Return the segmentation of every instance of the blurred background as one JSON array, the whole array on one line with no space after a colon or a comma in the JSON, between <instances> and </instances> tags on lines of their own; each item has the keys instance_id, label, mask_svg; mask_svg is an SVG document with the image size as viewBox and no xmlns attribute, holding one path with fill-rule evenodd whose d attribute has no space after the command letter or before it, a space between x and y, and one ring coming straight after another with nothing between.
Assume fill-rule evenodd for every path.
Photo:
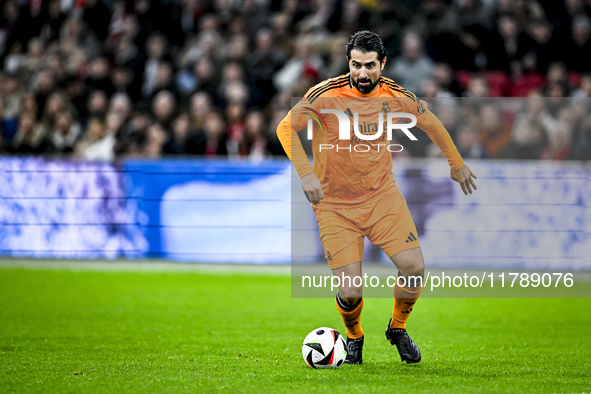
<instances>
[{"instance_id":1,"label":"blurred background","mask_svg":"<svg viewBox=\"0 0 591 394\"><path fill-rule=\"evenodd\" d=\"M481 253L505 264L550 266L560 264L589 269L587 224L591 149L591 2L587 0L311 0L307 1L231 0L133 1L93 0L2 0L0 23L0 216L0 254L11 256L60 257L152 257L211 262L289 262L295 248L304 261L318 261L322 256L311 210L291 212L301 193L274 130L290 109L292 97L302 97L316 82L348 72L344 46L352 32L369 28L383 37L388 58L384 74L428 101L448 129L463 156L505 191L472 201L490 218L482 229L482 242L458 223L454 240L478 245L488 241ZM432 217L439 207L461 206L447 175L429 168L446 166L437 148L425 137L395 156L395 172L426 242L437 227ZM458 256L450 249L440 264L476 264L477 255ZM308 248L293 247L291 227L302 230ZM541 263L550 249L556 263ZM491 212L490 204L507 208L502 214ZM527 233L526 249L514 240ZM487 196L487 184L485 176L480 194ZM501 237L491 244L490 232ZM436 183L436 189L419 186ZM370 250L369 257L380 258Z\"/></svg>"}]
</instances>

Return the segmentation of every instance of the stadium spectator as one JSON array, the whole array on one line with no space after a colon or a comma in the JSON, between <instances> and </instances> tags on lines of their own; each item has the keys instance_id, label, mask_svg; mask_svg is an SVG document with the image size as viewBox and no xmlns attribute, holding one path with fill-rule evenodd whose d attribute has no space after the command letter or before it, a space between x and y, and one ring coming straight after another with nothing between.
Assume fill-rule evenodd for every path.
<instances>
[{"instance_id":1,"label":"stadium spectator","mask_svg":"<svg viewBox=\"0 0 591 394\"><path fill-rule=\"evenodd\" d=\"M63 92L59 91L54 91L48 98L46 102L41 121L43 122L44 126L51 130L56 126L57 121L57 117L62 113L67 110L71 110L70 106L69 99Z\"/></svg>"},{"instance_id":2,"label":"stadium spectator","mask_svg":"<svg viewBox=\"0 0 591 394\"><path fill-rule=\"evenodd\" d=\"M54 77L51 72L47 69L41 69L34 79L33 86L33 90L35 93L35 98L38 110L37 115L40 120L42 110L45 108L45 104L49 96L55 88L55 82Z\"/></svg>"},{"instance_id":3,"label":"stadium spectator","mask_svg":"<svg viewBox=\"0 0 591 394\"><path fill-rule=\"evenodd\" d=\"M138 86L141 94L141 88L143 84L141 80L143 77L142 69L144 58L138 47L134 42L135 32L133 32L133 19L129 19L130 32L121 35L120 39L115 43L112 56L113 56L116 66L123 67L128 67L135 78L132 77L132 82L130 85L137 89Z\"/></svg>"},{"instance_id":4,"label":"stadium spectator","mask_svg":"<svg viewBox=\"0 0 591 394\"><path fill-rule=\"evenodd\" d=\"M440 90L444 92L450 92L452 95L460 97L463 93L463 90L455 76L453 71L449 64L443 63L437 63L434 67L432 76L436 82Z\"/></svg>"},{"instance_id":5,"label":"stadium spectator","mask_svg":"<svg viewBox=\"0 0 591 394\"><path fill-rule=\"evenodd\" d=\"M497 68L504 71L512 74L516 76L522 72L522 68L520 63L527 50L532 44L532 40L519 26L516 15L512 13L505 13L498 16L495 35L493 35L494 43L496 50L493 55L496 59Z\"/></svg>"},{"instance_id":6,"label":"stadium spectator","mask_svg":"<svg viewBox=\"0 0 591 394\"><path fill-rule=\"evenodd\" d=\"M261 160L267 156L267 140L265 136L265 124L263 113L256 111L251 111L246 116L243 136L239 145L239 152L241 156L256 160Z\"/></svg>"},{"instance_id":7,"label":"stadium spectator","mask_svg":"<svg viewBox=\"0 0 591 394\"><path fill-rule=\"evenodd\" d=\"M591 53L591 19L586 15L580 14L575 16L572 22L572 35L568 43L566 48L563 52L563 60L570 70L578 72L589 72L591 69L591 59L588 54Z\"/></svg>"},{"instance_id":8,"label":"stadium spectator","mask_svg":"<svg viewBox=\"0 0 591 394\"><path fill-rule=\"evenodd\" d=\"M147 129L151 122L151 118L147 110L143 109L137 109L132 113L129 121L123 128L117 138L117 142L115 148L115 152L121 157L136 157L142 155L142 148L144 145L147 138Z\"/></svg>"},{"instance_id":9,"label":"stadium spectator","mask_svg":"<svg viewBox=\"0 0 591 394\"><path fill-rule=\"evenodd\" d=\"M546 84L543 89L544 96L553 97L566 97L570 95L570 91L571 89L568 78L568 74L566 68L562 62L554 62L549 65L546 77Z\"/></svg>"},{"instance_id":10,"label":"stadium spectator","mask_svg":"<svg viewBox=\"0 0 591 394\"><path fill-rule=\"evenodd\" d=\"M454 6L458 7L458 14L461 25L463 29L468 29L476 27L480 28L480 27L488 30L492 29L492 23L494 20L493 16L494 12L494 2L483 0L462 0L460 1L455 1Z\"/></svg>"},{"instance_id":11,"label":"stadium spectator","mask_svg":"<svg viewBox=\"0 0 591 394\"><path fill-rule=\"evenodd\" d=\"M85 120L87 115L88 89L86 85L79 79L73 76L70 76L64 80L62 84L64 88L64 91L68 97L70 102L74 109L80 119Z\"/></svg>"},{"instance_id":12,"label":"stadium spectator","mask_svg":"<svg viewBox=\"0 0 591 394\"><path fill-rule=\"evenodd\" d=\"M478 132L472 123L462 123L456 133L455 142L459 152L463 157L470 158L486 158L486 150L479 140Z\"/></svg>"},{"instance_id":13,"label":"stadium spectator","mask_svg":"<svg viewBox=\"0 0 591 394\"><path fill-rule=\"evenodd\" d=\"M464 96L469 97L481 98L486 97L490 97L489 85L486 79L483 75L476 75L471 78L469 82L468 89L464 92Z\"/></svg>"},{"instance_id":14,"label":"stadium spectator","mask_svg":"<svg viewBox=\"0 0 591 394\"><path fill-rule=\"evenodd\" d=\"M233 62L228 62L225 66L222 73L222 78L216 92L217 101L223 106L227 106L226 97L230 94L228 91L234 83L239 83L244 84L245 78L244 71L242 67L239 63Z\"/></svg>"},{"instance_id":15,"label":"stadium spectator","mask_svg":"<svg viewBox=\"0 0 591 394\"><path fill-rule=\"evenodd\" d=\"M112 161L114 158L114 150L116 141L114 135L108 132L104 119L96 116L94 116L89 119L87 129L84 135L84 137L76 147L75 156L86 160L99 161Z\"/></svg>"},{"instance_id":16,"label":"stadium spectator","mask_svg":"<svg viewBox=\"0 0 591 394\"><path fill-rule=\"evenodd\" d=\"M228 105L235 103L245 106L249 103L250 98L248 88L245 83L240 81L236 81L229 84L226 88L225 92L225 96L222 98L224 103Z\"/></svg>"},{"instance_id":17,"label":"stadium spectator","mask_svg":"<svg viewBox=\"0 0 591 394\"><path fill-rule=\"evenodd\" d=\"M438 117L451 135L454 136L460 125L464 123L472 125L475 129L477 128L475 118L476 118L476 114L466 108L461 108L457 101L452 99L443 98L441 99L432 100L430 107L438 113Z\"/></svg>"},{"instance_id":18,"label":"stadium spectator","mask_svg":"<svg viewBox=\"0 0 591 394\"><path fill-rule=\"evenodd\" d=\"M111 13L108 7L100 0L84 0L83 4L82 19L86 24L94 33L99 41L104 42L107 38L109 31L109 26L111 18Z\"/></svg>"},{"instance_id":19,"label":"stadium spectator","mask_svg":"<svg viewBox=\"0 0 591 394\"><path fill-rule=\"evenodd\" d=\"M590 113L590 106L588 100L584 99L575 99L572 104L572 117L571 119L573 134L571 141L571 154L569 159L580 160L589 160L591 157L591 119L588 114Z\"/></svg>"},{"instance_id":20,"label":"stadium spectator","mask_svg":"<svg viewBox=\"0 0 591 394\"><path fill-rule=\"evenodd\" d=\"M245 114L245 106L236 102L226 106L225 116L228 121L228 142L227 144L229 157L239 157L239 146L244 134L245 126L244 118Z\"/></svg>"},{"instance_id":21,"label":"stadium spectator","mask_svg":"<svg viewBox=\"0 0 591 394\"><path fill-rule=\"evenodd\" d=\"M158 67L155 80L153 93L149 100L152 100L159 92L166 91L171 92L176 100L180 99L180 94L174 82L174 68L172 63L167 62L163 62Z\"/></svg>"},{"instance_id":22,"label":"stadium spectator","mask_svg":"<svg viewBox=\"0 0 591 394\"><path fill-rule=\"evenodd\" d=\"M513 140L505 147L502 150L497 157L515 159L540 159L545 147L547 146L548 134L546 129L540 121L534 119L522 123L517 133L513 135Z\"/></svg>"},{"instance_id":23,"label":"stadium spectator","mask_svg":"<svg viewBox=\"0 0 591 394\"><path fill-rule=\"evenodd\" d=\"M142 148L142 156L154 159L159 158L162 156L164 148L168 138L164 129L161 124L157 123L153 123L147 128L146 133L146 139Z\"/></svg>"},{"instance_id":24,"label":"stadium spectator","mask_svg":"<svg viewBox=\"0 0 591 394\"><path fill-rule=\"evenodd\" d=\"M272 124L277 114L290 107L290 98L301 96L319 80L348 71L341 51L350 33L367 25L384 36L388 59L386 76L392 76L403 86L427 97L534 96L515 119L503 119L513 131L512 141L522 139L523 122L539 119L547 133L553 133L553 124L565 103L556 100L534 117L535 97L591 97L591 5L579 0L552 1L426 0L416 4L406 0L397 2L352 0L307 2L223 1L125 1L88 0L81 2L56 0L30 1L5 0L0 7L0 84L3 144L6 151L55 151L50 135L57 133L57 116L66 111L81 125L81 140L90 118L105 118L114 111L125 119L114 137L117 157L168 154L169 150L191 154L206 154L205 122L210 112L220 113L224 142L215 144L223 154L238 155L247 113L260 113L266 126ZM556 154L556 146L569 142L568 159L589 159L587 122L578 121L562 137L548 134L545 157L563 158L564 153ZM159 123L167 149L159 149L158 127L152 128L150 149L146 148L149 139L148 124ZM283 149L275 149L275 133L264 132L269 153L283 155ZM473 135L455 126L450 129L470 147ZM499 155L488 153L489 141L481 141L486 157ZM170 148L172 141L183 141L187 146ZM430 154L422 145L413 155ZM68 157L74 146L58 152ZM175 137L175 127L181 135L186 132L186 138ZM30 116L37 117L32 127Z\"/></svg>"},{"instance_id":25,"label":"stadium spectator","mask_svg":"<svg viewBox=\"0 0 591 394\"><path fill-rule=\"evenodd\" d=\"M109 110L108 108L109 113L113 112L120 116L123 122L126 122L130 118L132 110L132 103L129 97L124 93L115 93L111 98L109 102Z\"/></svg>"},{"instance_id":26,"label":"stadium spectator","mask_svg":"<svg viewBox=\"0 0 591 394\"><path fill-rule=\"evenodd\" d=\"M241 63L246 59L248 53L249 45L249 40L246 34L234 34L228 41L223 51L223 56L226 61L231 61Z\"/></svg>"},{"instance_id":27,"label":"stadium spectator","mask_svg":"<svg viewBox=\"0 0 591 394\"><path fill-rule=\"evenodd\" d=\"M199 92L194 94L191 98L190 103L189 113L191 118L191 129L201 129L205 123L206 118L209 113L213 111L213 106L211 101L211 97L205 92Z\"/></svg>"},{"instance_id":28,"label":"stadium spectator","mask_svg":"<svg viewBox=\"0 0 591 394\"><path fill-rule=\"evenodd\" d=\"M273 31L275 35L276 42L276 46L280 52L287 54L291 53L292 47L291 37L290 30L290 21L289 16L283 12L279 12L271 17L270 23ZM243 19L238 19L238 21L243 21Z\"/></svg>"},{"instance_id":29,"label":"stadium spectator","mask_svg":"<svg viewBox=\"0 0 591 394\"><path fill-rule=\"evenodd\" d=\"M273 45L273 34L271 30L267 29L262 29L258 31L256 38L256 49L246 58L247 70L251 84L250 88L253 102L254 105L263 106L268 104L276 93L276 89L273 83L273 78L275 74L284 64L284 54L275 49Z\"/></svg>"},{"instance_id":30,"label":"stadium spectator","mask_svg":"<svg viewBox=\"0 0 591 394\"><path fill-rule=\"evenodd\" d=\"M547 160L566 160L570 155L571 128L565 124L560 124L558 128L554 132L549 134L549 142L542 152L540 158Z\"/></svg>"},{"instance_id":31,"label":"stadium spectator","mask_svg":"<svg viewBox=\"0 0 591 394\"><path fill-rule=\"evenodd\" d=\"M523 124L536 120L541 123L545 130L554 130L556 127L557 120L550 112L547 107L547 100L542 97L540 92L534 91L529 94L528 100L525 103L525 109L519 111L519 114L513 124L511 135L514 140L523 140L519 134L524 128Z\"/></svg>"},{"instance_id":32,"label":"stadium spectator","mask_svg":"<svg viewBox=\"0 0 591 394\"><path fill-rule=\"evenodd\" d=\"M142 97L147 100L152 97L156 89L157 77L158 71L161 65L171 61L167 52L167 41L165 36L160 33L152 33L148 39L146 45L146 54L147 58L145 61L141 71L143 80L142 89Z\"/></svg>"},{"instance_id":33,"label":"stadium spectator","mask_svg":"<svg viewBox=\"0 0 591 394\"><path fill-rule=\"evenodd\" d=\"M10 142L16 133L17 125L17 120L19 116L21 104L23 96L20 80L16 74L10 74L5 76L2 85L1 93L3 106L2 111L2 128L4 140Z\"/></svg>"},{"instance_id":34,"label":"stadium spectator","mask_svg":"<svg viewBox=\"0 0 591 394\"><path fill-rule=\"evenodd\" d=\"M45 130L37 121L35 112L22 112L20 116L18 129L16 134L12 141L11 146L7 148L9 152L16 154L28 155L37 154L43 154L48 150Z\"/></svg>"},{"instance_id":35,"label":"stadium spectator","mask_svg":"<svg viewBox=\"0 0 591 394\"><path fill-rule=\"evenodd\" d=\"M115 88L111 80L110 73L110 66L108 61L104 56L99 56L91 61L88 74L86 81L87 86L90 91L102 91L109 97L115 92Z\"/></svg>"},{"instance_id":36,"label":"stadium spectator","mask_svg":"<svg viewBox=\"0 0 591 394\"><path fill-rule=\"evenodd\" d=\"M510 125L507 121L501 109L493 103L485 103L478 109L478 117L476 121L480 138L480 142L484 149L484 156L493 158L498 156L501 151L511 142L511 130Z\"/></svg>"},{"instance_id":37,"label":"stadium spectator","mask_svg":"<svg viewBox=\"0 0 591 394\"><path fill-rule=\"evenodd\" d=\"M182 30L185 35L189 35L195 32L197 29L198 22L205 12L205 9L202 3L197 0L182 0L180 18L180 25Z\"/></svg>"},{"instance_id":38,"label":"stadium spectator","mask_svg":"<svg viewBox=\"0 0 591 394\"><path fill-rule=\"evenodd\" d=\"M63 24L60 33L60 44L67 45L82 49L89 58L94 58L100 54L101 44L97 39L95 34L78 18L74 14L70 14Z\"/></svg>"},{"instance_id":39,"label":"stadium spectator","mask_svg":"<svg viewBox=\"0 0 591 394\"><path fill-rule=\"evenodd\" d=\"M38 109L37 102L34 95L30 93L28 93L24 95L21 101L21 114L24 113L28 113L33 114L37 119Z\"/></svg>"},{"instance_id":40,"label":"stadium spectator","mask_svg":"<svg viewBox=\"0 0 591 394\"><path fill-rule=\"evenodd\" d=\"M108 107L108 98L105 92L100 90L94 90L89 96L87 101L86 114L87 117L99 117L103 116L107 113Z\"/></svg>"},{"instance_id":41,"label":"stadium spectator","mask_svg":"<svg viewBox=\"0 0 591 394\"><path fill-rule=\"evenodd\" d=\"M580 88L575 90L571 92L571 96L576 97L591 97L591 73L587 73L582 76L580 80Z\"/></svg>"},{"instance_id":42,"label":"stadium spectator","mask_svg":"<svg viewBox=\"0 0 591 394\"><path fill-rule=\"evenodd\" d=\"M453 97L453 94L451 92L443 90L434 78L428 78L422 82L421 88L418 92L419 96L424 97Z\"/></svg>"},{"instance_id":43,"label":"stadium spectator","mask_svg":"<svg viewBox=\"0 0 591 394\"><path fill-rule=\"evenodd\" d=\"M547 20L542 18L532 21L528 26L529 33L533 39L531 46L522 59L522 66L524 70L534 71L545 75L550 64L560 60L562 53L562 44L559 37L553 33L553 28Z\"/></svg>"},{"instance_id":44,"label":"stadium spectator","mask_svg":"<svg viewBox=\"0 0 591 394\"><path fill-rule=\"evenodd\" d=\"M459 19L456 7L450 6L449 1L439 0L426 0L421 2L417 16L413 27L423 36L433 39L432 44L438 41L439 38L448 34L452 34L459 33Z\"/></svg>"},{"instance_id":45,"label":"stadium spectator","mask_svg":"<svg viewBox=\"0 0 591 394\"><path fill-rule=\"evenodd\" d=\"M205 92L212 97L216 97L217 90L220 82L218 77L215 64L212 58L208 57L202 57L193 65L192 76L195 80L195 84L198 90Z\"/></svg>"},{"instance_id":46,"label":"stadium spectator","mask_svg":"<svg viewBox=\"0 0 591 394\"><path fill-rule=\"evenodd\" d=\"M167 31L166 24L170 20L166 16L160 2L154 2L147 0L137 0L132 3L132 14L137 24L137 42L139 47L143 48L150 36L157 32Z\"/></svg>"},{"instance_id":47,"label":"stadium spectator","mask_svg":"<svg viewBox=\"0 0 591 394\"><path fill-rule=\"evenodd\" d=\"M171 130L172 132L170 137L163 147L163 153L173 155L187 155L187 143L190 131L190 117L185 113L181 113L173 120Z\"/></svg>"},{"instance_id":48,"label":"stadium spectator","mask_svg":"<svg viewBox=\"0 0 591 394\"><path fill-rule=\"evenodd\" d=\"M520 26L527 26L530 21L544 19L546 16L544 9L538 1L524 0L517 1L511 0L497 0L497 14L510 13L515 15Z\"/></svg>"},{"instance_id":49,"label":"stadium spectator","mask_svg":"<svg viewBox=\"0 0 591 394\"><path fill-rule=\"evenodd\" d=\"M336 35L330 44L327 63L327 66L320 69L320 75L322 79L325 79L335 75L342 75L348 73L348 67L347 63L346 58L342 56L342 48L346 45L348 38L344 35Z\"/></svg>"},{"instance_id":50,"label":"stadium spectator","mask_svg":"<svg viewBox=\"0 0 591 394\"><path fill-rule=\"evenodd\" d=\"M124 66L116 66L112 71L111 78L115 92L128 94L130 97L134 97L135 101L139 100L139 95L135 94L132 88L133 76L131 68Z\"/></svg>"},{"instance_id":51,"label":"stadium spectator","mask_svg":"<svg viewBox=\"0 0 591 394\"><path fill-rule=\"evenodd\" d=\"M224 121L220 113L213 111L207 115L202 130L198 133L196 141L192 141L192 153L202 155L209 157L220 156L227 156L228 153L226 144L227 138Z\"/></svg>"},{"instance_id":52,"label":"stadium spectator","mask_svg":"<svg viewBox=\"0 0 591 394\"><path fill-rule=\"evenodd\" d=\"M34 37L29 41L26 54L22 60L21 64L19 69L21 74L27 79L34 75L34 73L42 67L45 60L44 57L45 52L44 45L43 41L38 37Z\"/></svg>"},{"instance_id":53,"label":"stadium spectator","mask_svg":"<svg viewBox=\"0 0 591 394\"><path fill-rule=\"evenodd\" d=\"M293 57L287 61L283 67L275 73L273 79L275 87L280 91L284 91L292 89L297 82L301 79L305 72L317 74L324 66L322 59L318 55L314 54L312 47L311 37L307 36L296 37L295 48L295 53Z\"/></svg>"},{"instance_id":54,"label":"stadium spectator","mask_svg":"<svg viewBox=\"0 0 591 394\"><path fill-rule=\"evenodd\" d=\"M71 111L65 108L59 110L51 117L56 120L51 123L47 122L42 126L45 127L49 130L49 135L48 152L55 154L68 154L73 152L77 148L77 144L82 134L82 129L79 123L75 122L74 117Z\"/></svg>"},{"instance_id":55,"label":"stadium spectator","mask_svg":"<svg viewBox=\"0 0 591 394\"><path fill-rule=\"evenodd\" d=\"M432 60L424 53L423 44L421 39L416 33L409 33L403 38L402 47L402 53L400 57L391 60L391 65L389 65L389 71L393 77L397 81L408 90L419 92L421 91L422 82L433 74L434 65Z\"/></svg>"},{"instance_id":56,"label":"stadium spectator","mask_svg":"<svg viewBox=\"0 0 591 394\"><path fill-rule=\"evenodd\" d=\"M218 19L216 15L208 14L203 17L201 23L200 30L193 40L185 45L185 51L184 64L194 63L203 57L208 57L213 59L217 62L219 54L218 50L221 46L224 40L219 32Z\"/></svg>"},{"instance_id":57,"label":"stadium spectator","mask_svg":"<svg viewBox=\"0 0 591 394\"><path fill-rule=\"evenodd\" d=\"M110 111L107 115L105 120L105 124L106 134L113 136L115 140L121 133L125 125L125 118L123 112L114 111Z\"/></svg>"},{"instance_id":58,"label":"stadium spectator","mask_svg":"<svg viewBox=\"0 0 591 394\"><path fill-rule=\"evenodd\" d=\"M162 90L153 97L151 108L155 121L159 123L165 130L169 130L172 120L175 115L177 110L176 105L176 101L173 94L166 90Z\"/></svg>"},{"instance_id":59,"label":"stadium spectator","mask_svg":"<svg viewBox=\"0 0 591 394\"><path fill-rule=\"evenodd\" d=\"M5 68L6 64L5 61L7 56L11 53L16 52L25 47L30 37L35 35L33 31L26 28L27 24L31 22L30 17L27 17L26 12L22 12L25 7L20 5L16 0L7 0L2 5L2 16L0 19L0 24L2 31L2 39L0 42L0 62Z\"/></svg>"}]
</instances>

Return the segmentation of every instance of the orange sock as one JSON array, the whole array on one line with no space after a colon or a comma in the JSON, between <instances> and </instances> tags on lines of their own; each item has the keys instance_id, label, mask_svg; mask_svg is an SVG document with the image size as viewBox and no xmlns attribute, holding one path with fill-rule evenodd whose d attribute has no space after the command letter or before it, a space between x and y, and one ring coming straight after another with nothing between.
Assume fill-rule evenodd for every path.
<instances>
[{"instance_id":1,"label":"orange sock","mask_svg":"<svg viewBox=\"0 0 591 394\"><path fill-rule=\"evenodd\" d=\"M422 282L420 286L411 287L407 284L404 286L399 286L397 279L394 289L394 303L392 316L392 320L390 326L392 328L399 328L406 329L406 323L415 303L418 299L422 290Z\"/></svg>"},{"instance_id":2,"label":"orange sock","mask_svg":"<svg viewBox=\"0 0 591 394\"><path fill-rule=\"evenodd\" d=\"M363 306L363 299L361 298L357 304L350 307L345 304L341 301L340 297L338 293L335 299L335 303L344 323L346 327L346 334L349 339L356 339L360 338L364 335L361 327L360 320L361 313Z\"/></svg>"}]
</instances>

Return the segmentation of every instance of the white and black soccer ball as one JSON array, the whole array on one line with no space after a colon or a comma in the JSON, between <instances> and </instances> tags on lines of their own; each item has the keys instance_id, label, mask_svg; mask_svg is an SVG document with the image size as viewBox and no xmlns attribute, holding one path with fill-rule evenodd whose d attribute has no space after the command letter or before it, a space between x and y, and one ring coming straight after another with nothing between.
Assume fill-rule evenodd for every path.
<instances>
[{"instance_id":1,"label":"white and black soccer ball","mask_svg":"<svg viewBox=\"0 0 591 394\"><path fill-rule=\"evenodd\" d=\"M311 368L339 368L343 363L347 354L345 341L342 335L337 331L331 328L325 327L321 327L312 331L305 337L302 348L302 354L305 361Z\"/></svg>"}]
</instances>

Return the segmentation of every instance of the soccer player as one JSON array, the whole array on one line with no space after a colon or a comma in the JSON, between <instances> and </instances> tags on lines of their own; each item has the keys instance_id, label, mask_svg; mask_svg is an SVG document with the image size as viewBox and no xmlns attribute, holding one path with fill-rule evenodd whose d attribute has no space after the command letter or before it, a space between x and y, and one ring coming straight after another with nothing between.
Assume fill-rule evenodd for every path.
<instances>
[{"instance_id":1,"label":"soccer player","mask_svg":"<svg viewBox=\"0 0 591 394\"><path fill-rule=\"evenodd\" d=\"M309 90L305 96L288 114L277 128L278 137L301 178L303 191L313 207L328 264L335 276L353 278L362 274L363 241L365 236L386 253L398 270L398 279L394 291L393 313L386 330L386 338L397 348L402 360L411 363L420 362L421 355L418 347L406 332L406 322L421 292L424 272L424 262L414 223L404 198L395 184L392 168L392 155L384 124L380 137L378 116L386 123L388 112L411 114L416 117L417 124L441 150L451 167L451 178L459 184L466 195L476 189L475 176L464 162L445 128L424 102L392 80L381 75L387 60L382 40L377 34L367 31L359 31L351 36L345 48L349 67L349 73L320 83ZM360 322L363 305L362 286L356 286L354 281L341 280L335 302L346 328L347 340L346 364L361 364L364 335ZM312 142L314 161L311 166L297 133L311 123L306 121L313 115L321 127L314 127ZM345 119L335 113L322 112L322 107L341 110L349 116L351 124L359 127L359 133L349 131L350 139L341 140L340 125ZM364 117L355 119L364 110Z\"/></svg>"}]
</instances>

